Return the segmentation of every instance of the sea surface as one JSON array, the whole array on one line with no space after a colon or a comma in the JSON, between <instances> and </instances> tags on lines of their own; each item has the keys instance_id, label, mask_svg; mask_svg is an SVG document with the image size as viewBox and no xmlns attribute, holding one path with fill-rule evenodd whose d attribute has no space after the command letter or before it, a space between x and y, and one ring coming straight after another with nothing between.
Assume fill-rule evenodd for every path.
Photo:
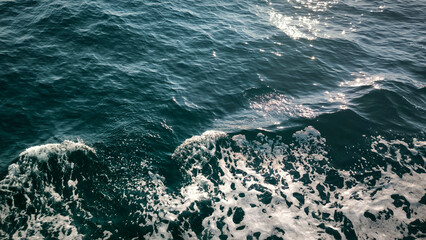
<instances>
[{"instance_id":1,"label":"sea surface","mask_svg":"<svg viewBox=\"0 0 426 240\"><path fill-rule=\"evenodd\" d=\"M134 0L99 1L81 0L0 0L0 239L351 239L421 239L426 237L426 0L194 0L182 1Z\"/></svg>"}]
</instances>

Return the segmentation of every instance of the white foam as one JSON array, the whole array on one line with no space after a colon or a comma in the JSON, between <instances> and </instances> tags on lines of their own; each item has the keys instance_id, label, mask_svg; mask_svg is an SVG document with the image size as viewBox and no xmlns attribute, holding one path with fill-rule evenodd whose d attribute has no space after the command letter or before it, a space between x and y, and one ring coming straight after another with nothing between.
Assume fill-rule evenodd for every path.
<instances>
[{"instance_id":1,"label":"white foam","mask_svg":"<svg viewBox=\"0 0 426 240\"><path fill-rule=\"evenodd\" d=\"M279 187L267 183L261 171L256 171L251 164L253 159L249 159L243 154L234 152L230 149L217 149L216 140L227 136L223 132L207 132L202 135L187 140L180 146L176 150L172 157L179 159L181 157L188 160L196 157L197 161L185 166L184 172L188 173L190 180L188 184L182 187L179 196L171 196L165 192L164 185L157 181L155 189L160 200L160 204L153 204L157 210L164 211L166 205L168 210L174 210L161 214L165 218L169 215L173 215L173 219L192 204L199 201L219 197L219 201L213 203L214 212L208 217L203 220L203 235L217 239L221 232L238 239L257 232L262 232L261 240L270 235L284 235L276 228L285 226L285 236L300 238L311 238L317 236L314 223L305 219L297 219L300 213L289 209L280 195ZM255 146L245 140L243 135L233 137L243 148L245 144L250 144L259 154L266 158L270 158L271 162L265 162L261 165L265 171L270 168L280 171L287 179L291 180L290 175L282 171L282 155L277 158L271 155L282 154L283 149L277 146L271 149L271 142L263 143L257 142ZM219 150L223 157L216 161L223 173L220 177L221 184L217 185L211 177L203 175L199 170L209 163L208 158L216 155ZM250 187L261 184L271 195L271 204L266 204L259 201L259 191ZM226 212L230 209L234 209L239 206L244 212L244 217L240 223L235 224L231 216L227 217ZM160 231L166 229L158 218L151 223L160 226L157 232L149 237L169 236L167 232ZM235 174L230 171L232 167L242 171L248 175ZM226 227L219 229L215 224L222 220ZM185 232L187 239L194 235L193 231ZM312 135L317 130L307 129L307 135ZM237 230L237 228L245 225L244 230ZM258 138L266 138L260 134ZM244 197L237 197L244 193ZM257 207L252 207L253 203ZM177 214L171 213L177 211Z\"/></svg>"},{"instance_id":2,"label":"white foam","mask_svg":"<svg viewBox=\"0 0 426 240\"><path fill-rule=\"evenodd\" d=\"M380 239L405 236L407 232L406 227L398 230L398 226L407 226L415 218L420 218L424 222L425 206L417 203L425 190L417 184L425 181L425 174L413 172L400 177L389 168L384 169L376 168L381 174L374 186L354 180L354 172L336 169L328 164L327 152L325 151L326 141L316 129L310 126L293 134L294 142L288 145L282 143L280 138L271 139L259 133L256 140L249 140L243 135L234 135L231 141L242 150L236 151L228 145L217 146L219 138L231 140L225 133L209 131L200 136L190 138L175 150L172 158L183 162L183 172L188 175L187 182L181 189L178 195L167 193L165 186L160 181L154 191L159 198L159 203L155 205L156 209L164 212L152 223L161 227L150 237L170 236L160 218L175 219L184 211L189 211L196 215L199 210L195 203L208 200L212 205L213 212L203 220L202 236L218 240L220 235L225 234L232 239L242 239L257 232L261 233L260 240L272 235L283 237L287 239L335 239L332 235L326 233L323 228L332 229L345 239L342 227L346 220L335 219L333 214L341 212L353 225L353 229L359 238L373 237ZM345 181L354 181L353 186L341 189L325 184L328 170L333 170ZM393 205L392 195L402 193L411 204L410 208L413 218L408 218L404 210ZM300 176L308 173L310 182L304 183L284 165L289 161ZM207 165L219 168L221 173L217 176L202 173ZM195 233L182 227L183 238L194 239ZM324 190L324 196L328 196L329 200L324 202L317 188L320 184ZM377 217L375 222L364 216L366 210ZM244 216L240 222L234 212L243 210ZM393 216L388 219L382 216L385 211L393 211ZM400 140L391 143L405 147L405 143ZM414 140L412 145L424 146L420 141ZM410 153L419 154L419 150L412 147ZM326 170L323 174L316 171L317 167ZM270 177L277 179L271 182ZM302 196L304 203L299 202ZM313 213L319 217L312 217ZM324 227L318 228L322 223Z\"/></svg>"},{"instance_id":3,"label":"white foam","mask_svg":"<svg viewBox=\"0 0 426 240\"><path fill-rule=\"evenodd\" d=\"M324 138L321 138L321 136L320 132L311 126L309 126L302 130L298 131L293 134L293 136L297 141L301 142L305 142L310 140L314 140L319 141L322 143L326 141L325 140Z\"/></svg>"},{"instance_id":4,"label":"white foam","mask_svg":"<svg viewBox=\"0 0 426 240\"><path fill-rule=\"evenodd\" d=\"M61 193L63 189L58 189L53 182L47 181L50 175L61 173L49 171L58 171L51 169L50 162L50 158L54 158L55 163L61 168L62 174L68 174L72 175L72 171L75 167L74 163L69 161L68 154L74 151L81 150L87 154L90 153L95 154L95 150L89 147L82 142L65 141L60 144L49 144L31 147L22 152L17 162L10 165L8 169L8 174L0 182L0 192L7 193L2 196L3 201L0 205L1 209L0 220L1 225L11 224L5 222L12 215L16 218L26 222L16 232L5 235L17 239L39 239L43 238L43 231L47 230L49 234L55 233L59 239L82 239L83 235L78 233L77 228L73 225L71 216L64 216L55 212L53 205L57 204L65 209L69 209L68 204L73 201L79 207L79 197L77 191L78 180L68 180L67 185L62 182L62 188L70 188L73 193L70 199L65 199ZM14 194L22 194L26 201L25 208L37 208L37 213L27 216L26 209L17 208L15 201ZM38 183L33 185L34 181Z\"/></svg>"},{"instance_id":5,"label":"white foam","mask_svg":"<svg viewBox=\"0 0 426 240\"><path fill-rule=\"evenodd\" d=\"M51 235L58 239L67 239L71 240L73 239L77 240L79 239L83 239L84 235L78 233L77 229L72 223L72 221L69 216L65 216L59 215L50 216L36 215L32 214L28 218L26 227L22 227L13 234L12 239L44 239L45 237L42 232L46 231L49 233L55 233L58 235Z\"/></svg>"},{"instance_id":6,"label":"white foam","mask_svg":"<svg viewBox=\"0 0 426 240\"><path fill-rule=\"evenodd\" d=\"M149 170L146 176L128 182L122 197L134 203L140 203L140 210L134 214L145 220L139 226L153 226L154 230L148 233L143 238L160 239L170 239L174 237L170 230L171 222L175 224L184 239L196 239L201 238L218 239L221 234L228 235L229 239L243 239L260 231L260 240L272 235L289 239L335 239L327 232L333 230L345 239L344 231L342 227L350 221L358 238L363 239L370 238L383 239L404 237L408 235L407 225L416 219L425 221L426 209L419 201L423 196L425 187L421 183L425 182L426 174L414 171L410 164L410 158L414 156L423 158L425 142L416 138L411 141L400 139L389 140L382 136L372 137L371 153L380 158L397 161L410 170L407 174L399 175L390 167L376 167L371 170L360 170L364 175L374 170L380 174L374 178L367 177L357 181L358 171L336 169L330 163L326 149L327 142L320 132L311 125L294 133L289 143L284 143L281 137L270 138L260 133L253 139L242 134L229 137L225 132L209 131L186 140L176 149L171 158L182 166L181 171L185 180L177 191L170 190L165 184L165 178L154 171ZM40 226L47 223L50 231L57 232L64 238L82 238L73 224L71 216L63 216L49 212L49 214L32 216L28 223L28 229L20 228L13 237L41 237ZM202 221L202 231L198 236L191 227L191 220L186 216L198 216L204 203L211 211ZM19 183L18 176L25 176L26 170L18 163L9 167L9 178ZM64 201L62 195L55 195L55 189L48 185L45 189L45 196L38 196L50 201ZM341 189L327 183L327 179L332 171L345 183ZM395 207L394 196L403 196L410 204L408 215L404 207ZM9 214L13 214L13 209L1 204L1 222ZM70 179L65 185L77 190L78 181ZM104 238L115 237L113 232L104 231ZM377 219L373 221L365 215L367 211ZM51 149L61 149L65 146L47 146ZM389 219L384 216L390 212L394 213ZM141 166L150 170L149 163ZM47 153L36 149L28 152L38 152ZM343 214L341 218L333 216ZM364 160L369 162L368 155ZM374 180L376 184L369 184Z\"/></svg>"},{"instance_id":7,"label":"white foam","mask_svg":"<svg viewBox=\"0 0 426 240\"><path fill-rule=\"evenodd\" d=\"M69 152L80 150L83 150L89 152L96 153L96 151L92 148L86 145L81 141L75 142L67 140L66 140L60 144L48 144L30 147L20 154L20 157L24 156L29 157L38 157L36 158L42 161L47 161L49 156L55 154L65 154Z\"/></svg>"},{"instance_id":8,"label":"white foam","mask_svg":"<svg viewBox=\"0 0 426 240\"><path fill-rule=\"evenodd\" d=\"M393 159L399 162L403 161L410 162L410 156L404 156L401 154L401 150L408 150L411 154L415 156L419 154L419 150L425 148L426 144L425 145L426 141L419 141L415 138L413 138L412 142L408 143L401 140L387 140L383 137L379 135L379 136L373 138L371 145L371 151L379 155L383 158ZM421 155L424 162L426 162L425 156Z\"/></svg>"}]
</instances>

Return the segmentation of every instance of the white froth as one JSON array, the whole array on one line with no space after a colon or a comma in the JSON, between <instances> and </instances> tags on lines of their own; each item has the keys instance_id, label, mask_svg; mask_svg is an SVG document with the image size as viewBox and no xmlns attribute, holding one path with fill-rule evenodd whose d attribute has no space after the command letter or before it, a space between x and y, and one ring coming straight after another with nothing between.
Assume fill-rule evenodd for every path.
<instances>
[{"instance_id":1,"label":"white froth","mask_svg":"<svg viewBox=\"0 0 426 240\"><path fill-rule=\"evenodd\" d=\"M56 215L52 216L48 216L36 215L32 214L32 215L28 217L27 227L20 229L13 234L12 239L43 239L45 238L41 231L46 231L51 233L54 232L58 233L57 239L74 240L83 239L84 235L78 233L77 229L72 223L72 221L69 216Z\"/></svg>"},{"instance_id":2,"label":"white froth","mask_svg":"<svg viewBox=\"0 0 426 240\"><path fill-rule=\"evenodd\" d=\"M306 142L310 140L326 141L324 140L326 139L320 138L321 136L320 132L311 126L309 126L302 130L298 131L293 134L293 136L297 141Z\"/></svg>"},{"instance_id":3,"label":"white froth","mask_svg":"<svg viewBox=\"0 0 426 240\"><path fill-rule=\"evenodd\" d=\"M356 171L336 169L330 163L326 149L326 140L316 128L309 126L292 134L291 143L285 144L280 137L269 138L260 132L254 139L241 134L230 137L225 132L209 131L186 140L175 151L172 156L182 167L181 171L185 180L177 191L171 191L165 184L166 178L153 171L147 171L147 177L128 184L145 200L140 205L139 216L145 216L142 226L153 226L154 230L143 237L153 239L170 239L174 237L169 230L171 221L178 225L179 231L184 239L196 239L202 237L218 240L220 235L226 235L231 239L243 239L258 232L261 240L273 235L287 239L335 239L330 232L340 235L342 239L346 239L344 226L349 222L359 239L374 238L379 239L402 238L408 234L407 226L416 219L425 222L426 206L418 202L424 195L424 185L420 184L426 181L426 174L414 171L408 164L412 156L423 157L425 142L417 139L410 141L399 139L389 140L382 136L372 137L371 153L383 159L390 159L398 162L409 169L409 173L399 175L390 167L376 167L369 171L365 170L365 174L375 171L379 173L376 178L368 177L362 180L356 180ZM71 217L55 214L31 216L28 225L29 231L23 228L16 232L13 237L41 237L40 226L45 223L49 223L49 230L60 233L63 238L78 239L83 237L74 225ZM213 211L202 219L202 233L197 235L190 226L188 215L195 216L200 213L203 202ZM13 179L16 186L18 181L24 181L27 171L18 163L10 166L8 178ZM61 196L50 185L44 187L46 201L64 201ZM332 172L344 182L343 187L339 188L326 182ZM11 214L11 209L1 204L1 221L4 221L6 215ZM395 198L405 199L411 205L396 207ZM69 180L65 185L75 190L78 184L78 180ZM40 153L49 156L50 152L34 148L28 154ZM58 151L67 146L49 145L49 150ZM136 197L131 192L123 193L123 197L131 199ZM114 237L114 233L104 231L104 238ZM78 202L78 193L73 193L77 198L73 200ZM372 185L367 182L373 180L377 182Z\"/></svg>"},{"instance_id":4,"label":"white froth","mask_svg":"<svg viewBox=\"0 0 426 240\"><path fill-rule=\"evenodd\" d=\"M20 154L20 157L24 156L31 157L37 157L37 159L47 161L49 156L53 154L64 153L70 152L78 150L84 150L89 152L96 153L96 151L92 148L84 144L82 141L76 142L66 140L60 144L48 144L30 147Z\"/></svg>"},{"instance_id":5,"label":"white froth","mask_svg":"<svg viewBox=\"0 0 426 240\"><path fill-rule=\"evenodd\" d=\"M71 216L64 216L55 212L53 205L57 204L64 207L64 209L69 209L70 202L66 201L60 190L56 188L53 182L47 181L49 174L59 174L57 173L49 173L45 171L53 171L48 162L52 156L63 173L71 173L75 163L69 161L68 156L70 152L80 150L86 153L91 153L95 154L95 150L89 147L82 142L65 141L60 144L49 144L31 147L22 152L17 162L9 166L8 173L0 183L0 191L6 193L2 199L7 200L0 204L1 207L0 224L6 224L6 219L12 215L18 218L27 219L26 223L13 233L8 233L5 235L15 239L44 239L43 232L46 231L50 234L55 233L59 239L82 239L83 235L78 233L77 229L73 224L73 220ZM17 190L26 200L25 206L28 208L32 207L39 208L34 202L44 205L41 209L37 209L37 213L27 216L26 209L17 209L13 195ZM66 183L62 182L62 188L70 187L73 193L70 200L74 202L79 208L79 198L76 192L78 180L70 180ZM12 206L5 203L12 201ZM38 182L34 186L33 182Z\"/></svg>"},{"instance_id":6,"label":"white froth","mask_svg":"<svg viewBox=\"0 0 426 240\"><path fill-rule=\"evenodd\" d=\"M408 143L401 140L392 140L388 141L383 137L379 135L379 136L373 138L374 141L371 144L371 151L383 157L384 158L393 159L399 162L403 161L410 162L410 156L404 156L401 154L401 150L408 150L411 154L415 156L419 154L419 149L424 149L426 145L424 141L419 141L415 138L413 138L412 142ZM424 162L426 162L426 157L421 155Z\"/></svg>"},{"instance_id":7,"label":"white froth","mask_svg":"<svg viewBox=\"0 0 426 240\"><path fill-rule=\"evenodd\" d=\"M400 177L389 168L376 168L381 174L374 186L370 186L362 182L356 182L353 176L354 172L336 169L328 164L328 153L324 150L326 142L318 130L310 126L293 134L294 143L286 145L279 139L271 139L259 133L256 140L249 140L242 134L233 136L231 141L243 150L236 152L230 147L216 146L218 138L226 138L227 134L220 132L207 132L200 136L190 138L177 148L173 155L174 159L190 163L184 166L183 172L189 175L188 182L181 189L178 195L167 193L165 185L158 181L155 190L160 202L154 206L162 213L153 223L161 226L152 237L170 236L160 218L177 219L181 212L189 210L195 214L200 211L195 203L206 200L218 199L210 202L213 212L202 221L203 229L202 236L207 236L212 239L218 239L223 233L232 239L243 239L257 232L261 232L260 239L273 235L287 239L335 239L331 234L326 233L325 228L338 234L344 239L343 222L350 221L358 238L372 237L380 239L405 236L406 230L398 230L398 226L407 226L412 220L401 207L395 207L392 197L402 193L410 204L411 217L419 218L423 221L426 214L424 205L417 203L423 195L424 189L415 183L425 182L425 174L413 172ZM332 189L326 182L326 172L332 169L344 182L355 181L354 186ZM409 148L410 153L419 154L418 148L425 145L415 138L411 144L407 144L401 140L389 141L385 143ZM285 164L291 156L295 157L294 167L300 176L308 174L310 182L305 183L286 169ZM201 170L209 164L220 169L219 179L204 174ZM195 238L195 233L190 229L182 232L185 239ZM324 196L328 196L329 201L324 201L317 190L320 185L324 188ZM379 142L384 145L385 140L379 136L371 148L373 152ZM313 166L319 161L324 165L317 165L325 170L325 173L318 173ZM373 221L365 216L366 212L375 215L377 220ZM239 218L235 215L237 211L244 212L244 217ZM393 216L386 220L385 213L393 211ZM343 216L342 221L332 217L337 213ZM278 180L274 184L267 179L271 176ZM217 156L216 163L209 162ZM392 155L395 159L402 158L397 155Z\"/></svg>"}]
</instances>

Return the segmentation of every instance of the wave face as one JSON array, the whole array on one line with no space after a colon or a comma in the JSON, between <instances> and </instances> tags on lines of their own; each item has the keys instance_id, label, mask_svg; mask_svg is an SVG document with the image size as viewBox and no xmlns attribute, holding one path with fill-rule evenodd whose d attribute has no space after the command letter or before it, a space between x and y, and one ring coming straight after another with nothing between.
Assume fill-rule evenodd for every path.
<instances>
[{"instance_id":1,"label":"wave face","mask_svg":"<svg viewBox=\"0 0 426 240\"><path fill-rule=\"evenodd\" d=\"M425 179L426 141L425 1L323 0L153 1L57 1L5 0L0 3L0 239L325 239L426 239Z\"/></svg>"}]
</instances>

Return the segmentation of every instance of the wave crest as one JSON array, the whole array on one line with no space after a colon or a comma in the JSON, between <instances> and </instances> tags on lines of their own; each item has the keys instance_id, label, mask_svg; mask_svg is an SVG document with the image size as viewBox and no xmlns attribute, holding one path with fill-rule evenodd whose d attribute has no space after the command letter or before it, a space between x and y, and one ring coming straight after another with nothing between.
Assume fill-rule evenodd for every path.
<instances>
[{"instance_id":1,"label":"wave crest","mask_svg":"<svg viewBox=\"0 0 426 240\"><path fill-rule=\"evenodd\" d=\"M9 166L7 175L0 182L1 215L0 220L2 226L1 235L8 238L41 238L58 237L80 239L84 236L79 234L73 222L72 216L81 209L81 202L84 194L80 191L80 185L88 183L87 174L84 174L85 168L90 168L91 163L96 156L95 150L80 142L65 141L60 144L50 144L31 147L22 152L16 162ZM80 212L85 218L89 217L88 213Z\"/></svg>"}]
</instances>

